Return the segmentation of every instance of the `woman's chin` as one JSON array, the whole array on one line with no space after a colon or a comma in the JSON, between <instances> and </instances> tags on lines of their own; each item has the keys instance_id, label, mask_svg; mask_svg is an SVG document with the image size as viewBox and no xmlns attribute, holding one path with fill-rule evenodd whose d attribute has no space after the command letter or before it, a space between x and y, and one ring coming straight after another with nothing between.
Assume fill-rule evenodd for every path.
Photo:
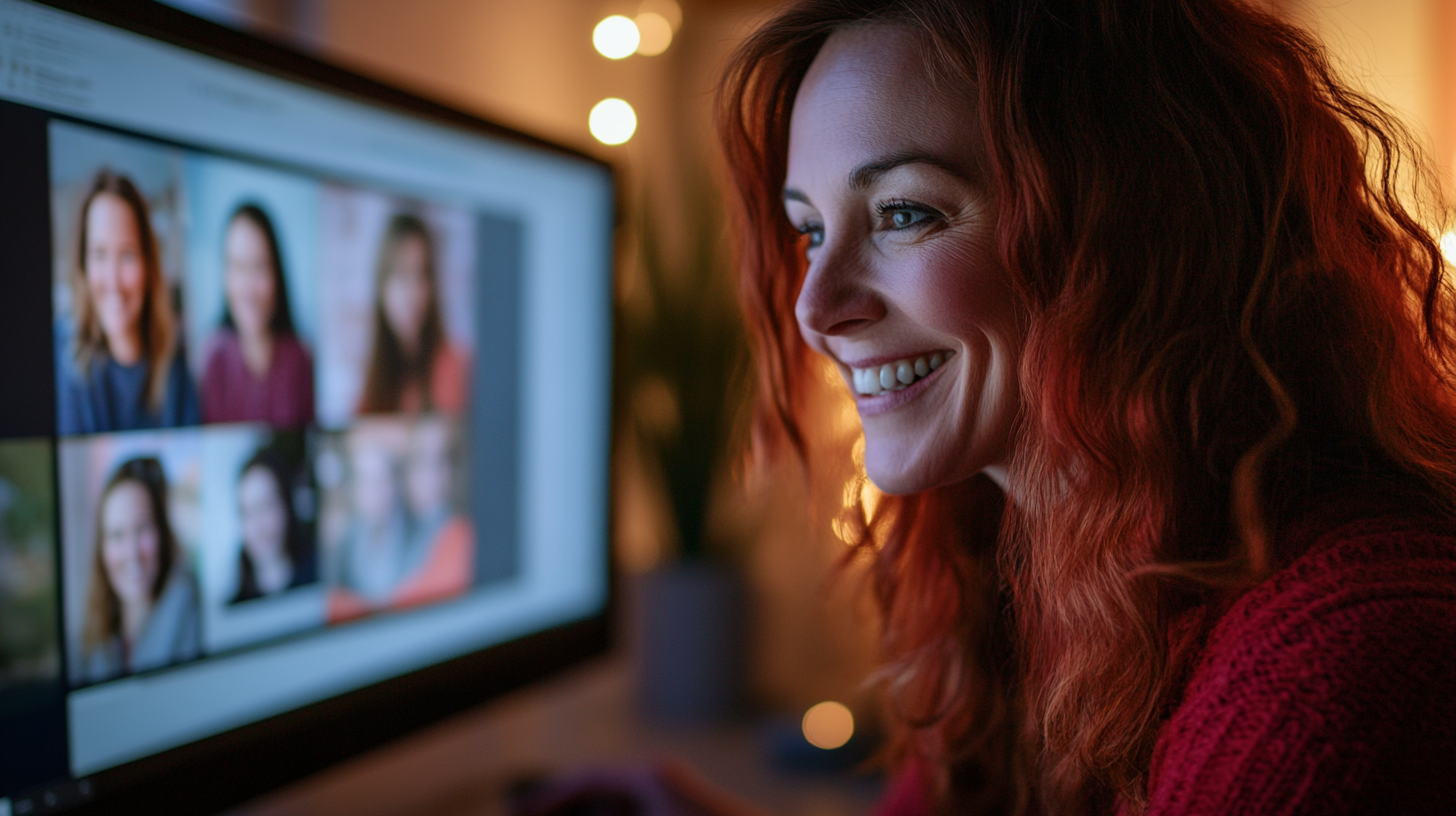
<instances>
[{"instance_id":1,"label":"woman's chin","mask_svg":"<svg viewBox=\"0 0 1456 816\"><path fill-rule=\"evenodd\" d=\"M926 491L964 481L988 469L975 463L971 458L954 460L941 456L927 456L907 457L894 455L902 454L907 446L887 444L882 447L867 441L865 457L866 475L878 490L889 495L907 495Z\"/></svg>"},{"instance_id":2,"label":"woman's chin","mask_svg":"<svg viewBox=\"0 0 1456 816\"><path fill-rule=\"evenodd\" d=\"M914 467L911 463L886 463L876 464L867 452L866 461L866 474L869 479L880 492L890 495L906 495L921 492L935 486L933 480L929 479L923 469Z\"/></svg>"},{"instance_id":3,"label":"woman's chin","mask_svg":"<svg viewBox=\"0 0 1456 816\"><path fill-rule=\"evenodd\" d=\"M268 331L267 321L250 315L246 318L242 319L235 318L236 329L238 336L253 339L265 337Z\"/></svg>"},{"instance_id":4,"label":"woman's chin","mask_svg":"<svg viewBox=\"0 0 1456 816\"><path fill-rule=\"evenodd\" d=\"M115 590L119 600L126 606L144 606L150 604L150 598L145 586L137 585L138 586L116 587Z\"/></svg>"}]
</instances>

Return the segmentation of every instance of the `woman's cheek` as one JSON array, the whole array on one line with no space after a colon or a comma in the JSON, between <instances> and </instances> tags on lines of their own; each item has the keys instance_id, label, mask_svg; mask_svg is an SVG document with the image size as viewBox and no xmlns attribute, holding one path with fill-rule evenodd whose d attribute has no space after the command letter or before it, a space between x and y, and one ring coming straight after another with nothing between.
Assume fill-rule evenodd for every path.
<instances>
[{"instance_id":1,"label":"woman's cheek","mask_svg":"<svg viewBox=\"0 0 1456 816\"><path fill-rule=\"evenodd\" d=\"M141 533L138 537L138 562L147 585L151 586L154 582L157 575L160 545L159 534L154 527Z\"/></svg>"},{"instance_id":2,"label":"woman's cheek","mask_svg":"<svg viewBox=\"0 0 1456 816\"><path fill-rule=\"evenodd\" d=\"M126 306L130 317L134 319L139 318L145 291L144 271L140 261L133 259L129 259L122 265L118 279L119 294Z\"/></svg>"}]
</instances>

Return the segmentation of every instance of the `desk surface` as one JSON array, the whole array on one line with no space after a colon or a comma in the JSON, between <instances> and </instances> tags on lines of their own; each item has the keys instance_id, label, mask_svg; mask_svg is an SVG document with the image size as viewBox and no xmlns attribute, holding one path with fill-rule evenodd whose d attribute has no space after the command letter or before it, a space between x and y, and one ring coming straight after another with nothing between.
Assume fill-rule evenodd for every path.
<instances>
[{"instance_id":1,"label":"desk surface","mask_svg":"<svg viewBox=\"0 0 1456 816\"><path fill-rule=\"evenodd\" d=\"M874 780L846 776L809 776L784 774L767 764L753 722L700 726L668 726L643 720L635 705L632 665L625 657L615 657L592 663L464 714L235 809L230 816L297 816L334 813L362 816L429 813L438 816L504 814L503 794L516 780L584 764L630 764L672 754L690 761L710 779L782 816L861 816L869 811L879 790Z\"/></svg>"}]
</instances>

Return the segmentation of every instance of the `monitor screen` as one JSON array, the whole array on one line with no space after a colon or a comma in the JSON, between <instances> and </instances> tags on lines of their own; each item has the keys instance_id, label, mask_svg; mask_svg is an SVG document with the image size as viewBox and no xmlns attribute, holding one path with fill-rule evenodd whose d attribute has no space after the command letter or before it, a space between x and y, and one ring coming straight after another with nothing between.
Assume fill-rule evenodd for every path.
<instances>
[{"instance_id":1,"label":"monitor screen","mask_svg":"<svg viewBox=\"0 0 1456 816\"><path fill-rule=\"evenodd\" d=\"M78 780L407 673L601 612L608 599L607 549L613 180L605 165L563 150L406 111L23 0L0 0L0 378L6 395L0 408L0 810L58 779Z\"/></svg>"}]
</instances>

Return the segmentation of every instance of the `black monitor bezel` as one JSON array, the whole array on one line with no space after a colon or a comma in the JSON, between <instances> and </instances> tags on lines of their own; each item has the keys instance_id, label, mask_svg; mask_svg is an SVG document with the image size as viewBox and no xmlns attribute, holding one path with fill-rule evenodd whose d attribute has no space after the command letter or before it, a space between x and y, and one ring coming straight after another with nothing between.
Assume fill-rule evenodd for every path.
<instances>
[{"instance_id":1,"label":"black monitor bezel","mask_svg":"<svg viewBox=\"0 0 1456 816\"><path fill-rule=\"evenodd\" d=\"M68 795L77 804L66 813L212 812L236 805L519 687L611 650L617 606L617 575L607 557L607 602L598 614L481 650L85 777L84 796ZM32 0L45 5L277 77L439 123L573 157L598 165L611 176L614 227L622 211L617 172L613 164L571 147L528 134L310 56L278 42L241 32L152 0ZM616 362L620 347L614 328L612 413L617 413ZM613 510L609 500L607 541L610 548Z\"/></svg>"}]
</instances>

